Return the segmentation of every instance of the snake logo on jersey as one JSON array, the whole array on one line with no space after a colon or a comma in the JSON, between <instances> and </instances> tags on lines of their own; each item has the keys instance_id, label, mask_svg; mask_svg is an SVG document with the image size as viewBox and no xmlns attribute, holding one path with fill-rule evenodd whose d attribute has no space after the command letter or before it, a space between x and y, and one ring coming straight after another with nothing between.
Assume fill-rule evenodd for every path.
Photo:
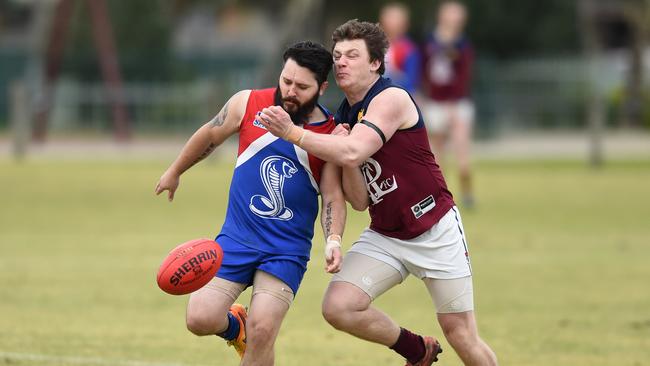
<instances>
[{"instance_id":1,"label":"snake logo on jersey","mask_svg":"<svg viewBox=\"0 0 650 366\"><path fill-rule=\"evenodd\" d=\"M251 197L249 208L256 215L263 218L269 219L290 220L293 216L293 211L285 205L284 193L283 191L285 180L293 177L298 171L294 163L285 157L274 155L265 158L260 165L260 177L268 196L260 195L255 195Z\"/></svg>"},{"instance_id":2,"label":"snake logo on jersey","mask_svg":"<svg viewBox=\"0 0 650 366\"><path fill-rule=\"evenodd\" d=\"M275 105L276 88L251 91L244 115L240 121L238 154L230 186L228 204L225 220L216 241L233 241L260 252L309 258L314 231L314 225L319 209L318 198L321 172L325 162L310 154L298 146L274 136L255 122L258 112L271 105ZM313 132L329 134L334 128L334 122L329 112L319 105L317 106L327 118L321 122L315 122L302 127Z\"/></svg>"}]
</instances>

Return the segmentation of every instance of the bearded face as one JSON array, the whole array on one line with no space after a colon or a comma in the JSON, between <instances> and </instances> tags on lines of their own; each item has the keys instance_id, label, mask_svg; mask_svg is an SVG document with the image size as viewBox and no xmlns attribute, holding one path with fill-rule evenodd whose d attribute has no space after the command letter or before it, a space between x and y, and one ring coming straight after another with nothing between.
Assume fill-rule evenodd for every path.
<instances>
[{"instance_id":1,"label":"bearded face","mask_svg":"<svg viewBox=\"0 0 650 366\"><path fill-rule=\"evenodd\" d=\"M281 106L290 116L294 124L304 124L314 109L318 101L323 85L319 85L315 75L310 69L301 66L289 57L286 61L278 81L278 85L275 94L275 104Z\"/></svg>"},{"instance_id":2,"label":"bearded face","mask_svg":"<svg viewBox=\"0 0 650 366\"><path fill-rule=\"evenodd\" d=\"M307 120L308 117L312 112L318 102L319 95L318 91L308 99L302 102L295 96L282 96L282 91L279 84L275 93L275 104L281 106L290 116L295 125L304 124Z\"/></svg>"}]
</instances>

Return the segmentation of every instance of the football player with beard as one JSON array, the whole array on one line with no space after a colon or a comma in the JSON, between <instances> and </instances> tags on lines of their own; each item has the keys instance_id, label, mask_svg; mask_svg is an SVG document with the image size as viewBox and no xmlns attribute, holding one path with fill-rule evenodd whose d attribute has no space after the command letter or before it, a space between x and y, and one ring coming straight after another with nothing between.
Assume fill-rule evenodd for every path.
<instances>
[{"instance_id":1,"label":"football player with beard","mask_svg":"<svg viewBox=\"0 0 650 366\"><path fill-rule=\"evenodd\" d=\"M270 106L279 106L288 113L295 124L311 132L329 134L334 128L333 116L317 102L328 86L327 79L333 63L332 54L319 44L306 41L290 46L284 53L284 65L276 88L256 90L244 90L234 94L216 116L200 128L189 140L178 157L161 177L155 189L156 195L168 190L169 201L173 200L182 173L207 156L230 136L239 133L239 149L231 185L226 219L216 240L224 250L223 263L215 278L207 285L190 296L186 318L188 330L199 336L218 335L234 347L242 358L241 365L274 365L274 343L283 320L294 298L307 267L318 209L318 194L322 200L321 222L327 242L325 247L326 271L330 273L338 272L341 262L340 244L346 216L346 208L341 186L340 168L315 157L298 146L273 135L255 119L263 109ZM253 289L248 313L244 306L234 303L245 288L252 285Z\"/></svg>"}]
</instances>

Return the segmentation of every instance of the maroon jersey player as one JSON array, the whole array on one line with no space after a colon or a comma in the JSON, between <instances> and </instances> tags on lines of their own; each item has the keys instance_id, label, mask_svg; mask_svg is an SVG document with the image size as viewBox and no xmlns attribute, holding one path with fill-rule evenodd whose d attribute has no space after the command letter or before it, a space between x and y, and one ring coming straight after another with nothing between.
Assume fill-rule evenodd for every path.
<instances>
[{"instance_id":1,"label":"maroon jersey player","mask_svg":"<svg viewBox=\"0 0 650 366\"><path fill-rule=\"evenodd\" d=\"M270 132L295 144L314 155L343 167L343 186L345 195L355 209L370 208L371 224L345 255L340 273L333 276L323 302L323 313L327 321L335 328L365 340L387 346L406 358L407 365L422 366L435 362L441 349L437 340L429 336L423 337L401 327L386 314L372 305L373 300L412 274L423 281L436 307L437 317L446 338L466 365L497 365L495 354L478 335L474 313L472 277L467 246L459 213L428 145L422 114L408 92L383 77L385 52L388 45L385 34L376 24L351 20L337 28L333 35L333 51L336 81L346 96L335 117L339 124L332 135L319 135L295 126L281 108L271 107L264 109L258 119Z\"/></svg>"},{"instance_id":2,"label":"maroon jersey player","mask_svg":"<svg viewBox=\"0 0 650 366\"><path fill-rule=\"evenodd\" d=\"M421 107L425 117L432 147L435 154L440 159L446 147L447 142L451 142L458 166L460 178L461 198L465 207L472 207L474 203L471 184L470 161L470 146L475 112L470 93L471 79L474 54L473 48L462 32L466 21L466 11L464 5L454 0L445 0L439 7L436 28L430 33L424 46L423 92L424 96Z\"/></svg>"}]
</instances>

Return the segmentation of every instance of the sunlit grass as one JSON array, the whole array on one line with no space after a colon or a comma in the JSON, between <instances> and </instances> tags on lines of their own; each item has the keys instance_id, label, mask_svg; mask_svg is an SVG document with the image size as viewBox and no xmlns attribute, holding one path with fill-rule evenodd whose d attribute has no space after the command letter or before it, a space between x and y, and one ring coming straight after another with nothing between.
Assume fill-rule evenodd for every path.
<instances>
[{"instance_id":1,"label":"sunlit grass","mask_svg":"<svg viewBox=\"0 0 650 366\"><path fill-rule=\"evenodd\" d=\"M197 237L214 237L223 221L232 163L201 164L184 176L174 204L152 194L155 183L166 164L141 161L31 162L17 163L1 161L0 174L0 364L64 364L70 359L38 359L25 354L70 357L118 364L124 360L191 365L238 365L236 353L214 337L196 338L184 329L185 298L163 294L155 285L155 272L164 255L178 243ZM478 205L475 211L462 210L474 266L477 313L482 336L495 349L503 365L646 365L650 357L650 265L650 162L619 162L595 171L577 162L478 163L475 177ZM278 365L401 365L401 358L388 349L360 341L329 327L320 316L320 301L329 277L323 270L321 231L317 229L310 267L297 298L288 315L276 345ZM440 336L431 301L420 282L412 278L377 301L377 306L391 314L401 325L422 333ZM350 212L344 243L347 247L368 223L367 213ZM445 341L441 365L461 365ZM455 187L453 169L448 177ZM248 302L248 291L242 301Z\"/></svg>"}]
</instances>

